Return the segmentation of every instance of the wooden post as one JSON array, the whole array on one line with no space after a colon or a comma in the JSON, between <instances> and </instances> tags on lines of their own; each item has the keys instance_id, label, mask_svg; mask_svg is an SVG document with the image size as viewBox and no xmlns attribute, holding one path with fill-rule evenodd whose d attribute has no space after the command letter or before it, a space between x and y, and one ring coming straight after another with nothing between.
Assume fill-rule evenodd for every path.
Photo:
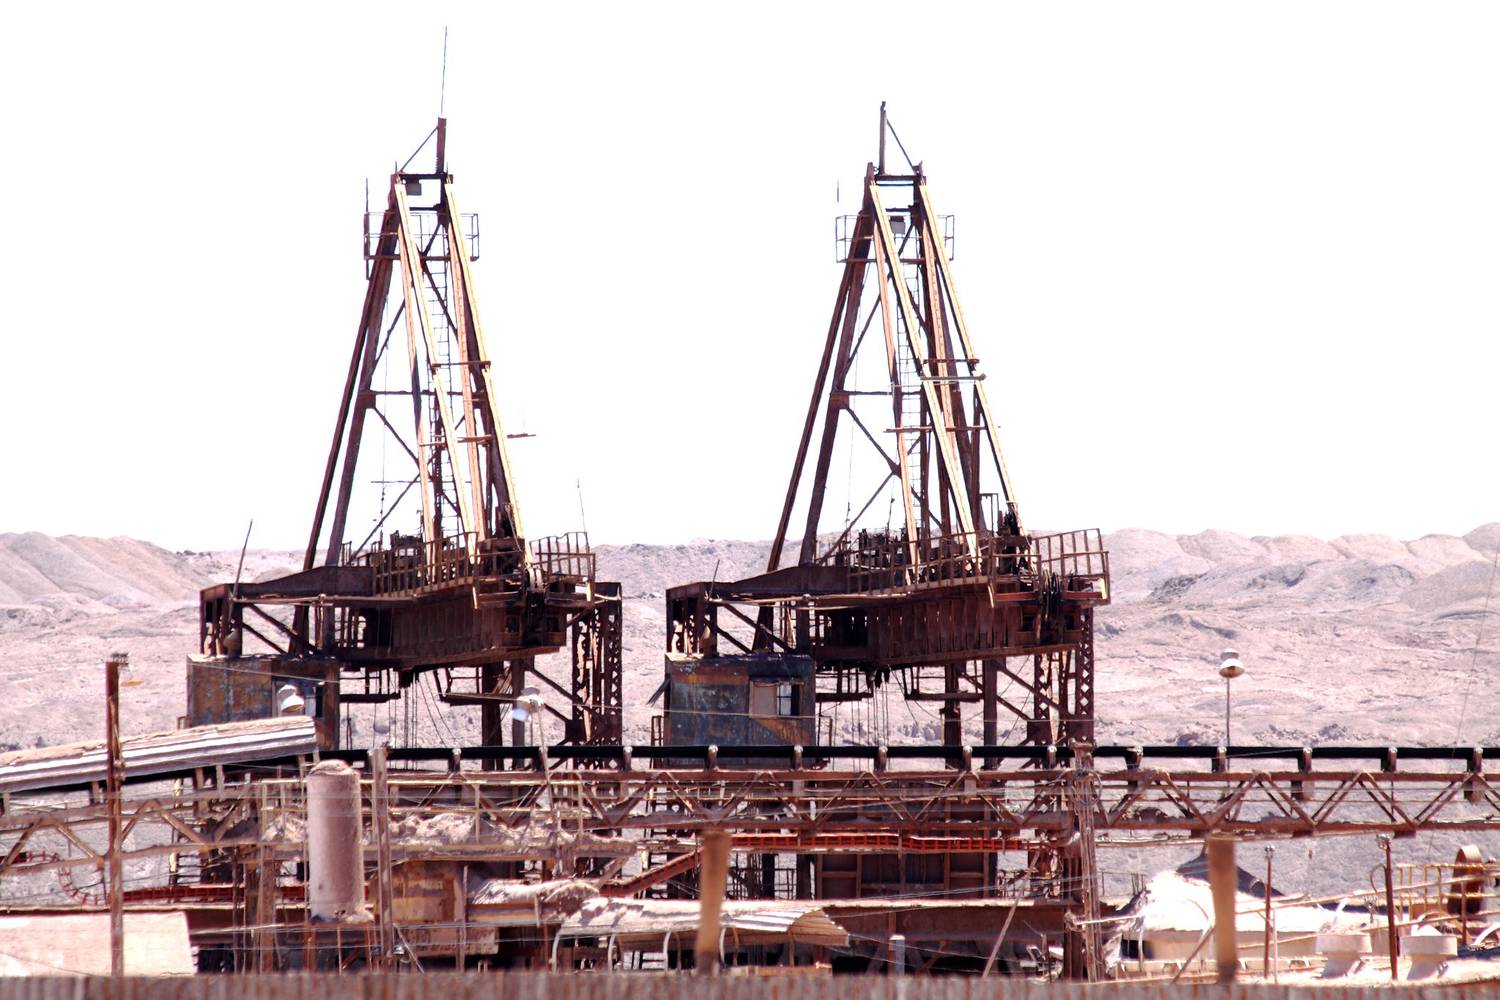
<instances>
[{"instance_id":1,"label":"wooden post","mask_svg":"<svg viewBox=\"0 0 1500 1000\"><path fill-rule=\"evenodd\" d=\"M392 967L395 939L393 917L393 895L391 861L389 791L386 746L382 744L373 748L370 757L372 772L372 818L377 846L377 885L378 889L380 966L387 968Z\"/></svg>"},{"instance_id":2,"label":"wooden post","mask_svg":"<svg viewBox=\"0 0 1500 1000\"><path fill-rule=\"evenodd\" d=\"M982 664L982 703L983 741L985 745L994 746L998 741L998 684L999 664L994 660L985 660ZM995 762L988 759L983 766L987 769L993 768Z\"/></svg>"},{"instance_id":3,"label":"wooden post","mask_svg":"<svg viewBox=\"0 0 1500 1000\"><path fill-rule=\"evenodd\" d=\"M275 875L271 861L267 834L269 807L267 788L263 783L255 787L257 802L258 844L256 848L256 893L254 947L254 968L257 973L269 972L274 964L275 952L275 905L273 896Z\"/></svg>"},{"instance_id":4,"label":"wooden post","mask_svg":"<svg viewBox=\"0 0 1500 1000\"><path fill-rule=\"evenodd\" d=\"M695 949L695 970L698 975L713 975L719 970L720 962L721 913L727 880L728 859L731 837L726 831L711 830L703 833L701 842L700 863L700 916Z\"/></svg>"},{"instance_id":5,"label":"wooden post","mask_svg":"<svg viewBox=\"0 0 1500 1000\"><path fill-rule=\"evenodd\" d=\"M1378 839L1383 847L1385 859L1385 894L1387 914L1388 953L1390 962L1390 973L1392 981L1397 981L1399 977L1398 962L1399 954L1394 897L1392 859L1391 855L1392 839L1389 835L1380 835Z\"/></svg>"},{"instance_id":6,"label":"wooden post","mask_svg":"<svg viewBox=\"0 0 1500 1000\"><path fill-rule=\"evenodd\" d=\"M1214 932L1218 982L1222 984L1232 983L1236 980L1238 963L1237 954L1236 895L1237 884L1233 839L1227 836L1211 835L1206 840L1210 883L1213 901L1215 928Z\"/></svg>"},{"instance_id":7,"label":"wooden post","mask_svg":"<svg viewBox=\"0 0 1500 1000\"><path fill-rule=\"evenodd\" d=\"M1272 860L1275 847L1268 845L1264 848L1266 861L1266 875L1263 888L1265 900L1264 915L1264 927L1263 976L1270 975L1273 928L1272 923L1272 905L1271 892Z\"/></svg>"},{"instance_id":8,"label":"wooden post","mask_svg":"<svg viewBox=\"0 0 1500 1000\"><path fill-rule=\"evenodd\" d=\"M462 972L466 965L468 914L467 904L469 880L469 866L465 865L461 868L455 909L457 918L455 969Z\"/></svg>"},{"instance_id":9,"label":"wooden post","mask_svg":"<svg viewBox=\"0 0 1500 1000\"><path fill-rule=\"evenodd\" d=\"M889 975L901 976L905 974L906 966L906 938L904 934L892 934L889 940L890 960Z\"/></svg>"},{"instance_id":10,"label":"wooden post","mask_svg":"<svg viewBox=\"0 0 1500 1000\"><path fill-rule=\"evenodd\" d=\"M110 914L111 975L117 979L125 975L124 949L123 872L120 838L122 806L123 767L119 720L119 676L121 668L128 663L128 653L114 652L105 661L106 685L106 726L108 825L107 868L108 899Z\"/></svg>"}]
</instances>

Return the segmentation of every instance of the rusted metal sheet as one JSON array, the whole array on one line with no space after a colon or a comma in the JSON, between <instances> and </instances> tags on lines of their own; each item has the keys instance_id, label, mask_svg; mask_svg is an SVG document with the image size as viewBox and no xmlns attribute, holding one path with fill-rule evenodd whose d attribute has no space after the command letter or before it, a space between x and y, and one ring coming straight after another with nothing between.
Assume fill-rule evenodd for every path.
<instances>
[{"instance_id":1,"label":"rusted metal sheet","mask_svg":"<svg viewBox=\"0 0 1500 1000\"><path fill-rule=\"evenodd\" d=\"M340 663L335 661L273 656L220 657L216 656L188 656L186 681L187 703L186 718L189 726L203 726L272 718L278 711L277 692L286 686L294 687L303 700L306 714L316 727L320 747L337 746L340 711Z\"/></svg>"}]
</instances>

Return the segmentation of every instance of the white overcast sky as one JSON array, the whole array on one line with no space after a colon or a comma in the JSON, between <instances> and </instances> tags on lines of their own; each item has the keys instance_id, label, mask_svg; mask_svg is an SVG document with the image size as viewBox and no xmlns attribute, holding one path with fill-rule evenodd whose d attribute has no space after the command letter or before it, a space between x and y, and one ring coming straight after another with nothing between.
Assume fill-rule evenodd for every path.
<instances>
[{"instance_id":1,"label":"white overcast sky","mask_svg":"<svg viewBox=\"0 0 1500 1000\"><path fill-rule=\"evenodd\" d=\"M1500 307L1500 6L1487 3L1195 3L783 4L18 5L8 9L0 44L6 237L0 244L5 310L0 376L0 530L138 536L173 547L232 547L254 516L258 545L300 545L309 524L363 291L359 230L366 177L379 189L436 119L443 26L449 25L450 160L464 209L480 213L484 242L476 276L508 430L537 434L512 446L531 533L577 528L580 481L591 533L606 542L768 537L773 528L836 286L831 217L852 210L883 98L911 157L925 162L937 211L957 215L956 283L980 353L1024 514L1032 527L1226 528L1251 534L1460 533L1500 515L1493 409Z\"/></svg>"}]
</instances>

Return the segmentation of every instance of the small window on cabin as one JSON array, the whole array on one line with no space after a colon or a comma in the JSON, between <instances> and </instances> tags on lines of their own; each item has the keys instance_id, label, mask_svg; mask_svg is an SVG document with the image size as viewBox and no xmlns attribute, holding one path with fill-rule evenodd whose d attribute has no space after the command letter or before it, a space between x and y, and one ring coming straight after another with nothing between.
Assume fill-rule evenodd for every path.
<instances>
[{"instance_id":1,"label":"small window on cabin","mask_svg":"<svg viewBox=\"0 0 1500 1000\"><path fill-rule=\"evenodd\" d=\"M788 717L795 715L795 705L794 684L779 682L752 682L750 688L749 713L752 717L761 718Z\"/></svg>"}]
</instances>

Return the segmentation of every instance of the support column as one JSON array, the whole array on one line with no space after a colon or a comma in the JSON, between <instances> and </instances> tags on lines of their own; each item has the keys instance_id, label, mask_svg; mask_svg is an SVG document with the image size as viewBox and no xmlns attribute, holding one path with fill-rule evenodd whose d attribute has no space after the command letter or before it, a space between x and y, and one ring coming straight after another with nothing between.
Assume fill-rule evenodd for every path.
<instances>
[{"instance_id":1,"label":"support column","mask_svg":"<svg viewBox=\"0 0 1500 1000\"><path fill-rule=\"evenodd\" d=\"M394 889L392 879L390 829L390 796L387 761L387 749L383 744L374 747L369 757L372 777L372 825L377 848L377 866L378 934L380 953L379 967L390 969L395 967L395 946Z\"/></svg>"},{"instance_id":2,"label":"support column","mask_svg":"<svg viewBox=\"0 0 1500 1000\"><path fill-rule=\"evenodd\" d=\"M951 697L942 703L943 741L946 745L962 745L962 723L960 702L953 697L959 693L958 673L963 667L959 664L947 664L944 668L944 692Z\"/></svg>"},{"instance_id":3,"label":"support column","mask_svg":"<svg viewBox=\"0 0 1500 1000\"><path fill-rule=\"evenodd\" d=\"M1094 665L1094 646L1092 609L1080 610L1082 636L1076 648L1067 656L1069 663L1067 686L1071 689L1068 693L1068 714L1062 739L1066 742L1079 741L1093 744L1095 731Z\"/></svg>"},{"instance_id":4,"label":"support column","mask_svg":"<svg viewBox=\"0 0 1500 1000\"><path fill-rule=\"evenodd\" d=\"M124 938L122 837L122 795L124 767L120 736L119 709L120 670L128 664L128 654L115 652L105 660L106 687L106 790L108 811L107 822L107 883L110 925L111 976L118 980L125 975Z\"/></svg>"},{"instance_id":5,"label":"support column","mask_svg":"<svg viewBox=\"0 0 1500 1000\"><path fill-rule=\"evenodd\" d=\"M620 584L611 582L595 582L595 609L577 618L571 628L572 672L572 713L565 730L565 740L574 743L606 744L620 742L623 730L622 629Z\"/></svg>"},{"instance_id":6,"label":"support column","mask_svg":"<svg viewBox=\"0 0 1500 1000\"><path fill-rule=\"evenodd\" d=\"M1229 984L1236 980L1238 969L1236 911L1237 872L1234 856L1234 840L1228 836L1212 835L1206 839L1209 875L1214 911L1215 928L1214 933L1216 964L1219 984Z\"/></svg>"},{"instance_id":7,"label":"support column","mask_svg":"<svg viewBox=\"0 0 1500 1000\"><path fill-rule=\"evenodd\" d=\"M796 882L795 895L797 899L804 900L813 898L813 889L815 870L814 855L796 855Z\"/></svg>"},{"instance_id":8,"label":"support column","mask_svg":"<svg viewBox=\"0 0 1500 1000\"><path fill-rule=\"evenodd\" d=\"M720 968L721 912L727 884L728 859L731 843L730 833L720 830L708 830L702 834L700 853L700 912L695 947L695 970L698 975L714 975Z\"/></svg>"},{"instance_id":9,"label":"support column","mask_svg":"<svg viewBox=\"0 0 1500 1000\"><path fill-rule=\"evenodd\" d=\"M525 688L526 672L535 662L530 659L509 660L508 667L510 675L509 690L513 697L519 696ZM528 744L527 724L511 717L511 743L514 747ZM539 743L546 743L543 718L537 718L536 723L536 738ZM520 769L531 765L515 759L512 763L513 768Z\"/></svg>"},{"instance_id":10,"label":"support column","mask_svg":"<svg viewBox=\"0 0 1500 1000\"><path fill-rule=\"evenodd\" d=\"M1038 654L1033 656L1033 693L1030 702L1032 718L1027 720L1027 742L1034 745L1049 745L1055 743L1056 737L1053 731L1053 710L1046 698L1055 695L1054 670L1051 654Z\"/></svg>"},{"instance_id":11,"label":"support column","mask_svg":"<svg viewBox=\"0 0 1500 1000\"><path fill-rule=\"evenodd\" d=\"M999 663L994 660L985 660L982 664L982 697L983 743L988 746L996 745L998 741L998 685Z\"/></svg>"},{"instance_id":12,"label":"support column","mask_svg":"<svg viewBox=\"0 0 1500 1000\"><path fill-rule=\"evenodd\" d=\"M497 701L486 700L481 703L480 714L480 744L488 746L499 745L504 742L503 733L504 706ZM488 696L498 695L501 691L501 686L503 675L503 664L483 664L480 668L480 685L481 693ZM486 770L498 770L501 766L501 761L497 759L485 759L481 766Z\"/></svg>"}]
</instances>

